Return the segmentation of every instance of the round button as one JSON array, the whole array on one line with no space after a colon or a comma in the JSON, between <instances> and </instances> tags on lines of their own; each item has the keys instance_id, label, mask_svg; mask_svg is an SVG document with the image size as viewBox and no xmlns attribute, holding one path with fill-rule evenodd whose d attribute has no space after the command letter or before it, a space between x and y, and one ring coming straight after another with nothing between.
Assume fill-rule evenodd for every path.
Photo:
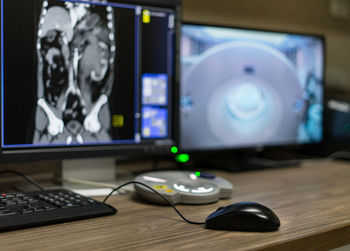
<instances>
[{"instance_id":1,"label":"round button","mask_svg":"<svg viewBox=\"0 0 350 251\"><path fill-rule=\"evenodd\" d=\"M168 186L166 185L154 185L153 188L157 190L163 190L168 188Z\"/></svg>"}]
</instances>

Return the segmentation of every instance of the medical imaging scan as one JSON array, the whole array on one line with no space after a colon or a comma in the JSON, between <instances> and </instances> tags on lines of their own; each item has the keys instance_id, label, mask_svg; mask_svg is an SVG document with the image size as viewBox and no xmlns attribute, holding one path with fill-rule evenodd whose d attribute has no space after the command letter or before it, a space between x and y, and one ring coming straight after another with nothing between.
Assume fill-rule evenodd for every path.
<instances>
[{"instance_id":1,"label":"medical imaging scan","mask_svg":"<svg viewBox=\"0 0 350 251\"><path fill-rule=\"evenodd\" d=\"M52 4L44 2L40 18L37 41L38 59L38 106L36 114L34 143L66 142L68 145L72 142L82 143L86 141L108 141L112 139L109 132L111 118L108 103L110 93L113 86L114 72L114 56L116 49L114 34L114 15L112 7L94 6L65 2L64 5Z\"/></svg>"},{"instance_id":2,"label":"medical imaging scan","mask_svg":"<svg viewBox=\"0 0 350 251\"><path fill-rule=\"evenodd\" d=\"M181 147L186 150L201 150L256 147L268 145L281 145L304 144L322 141L323 99L324 45L323 37L272 32L193 24L186 24L182 26L181 50Z\"/></svg>"},{"instance_id":3,"label":"medical imaging scan","mask_svg":"<svg viewBox=\"0 0 350 251\"><path fill-rule=\"evenodd\" d=\"M19 0L7 1L1 0L2 12L1 18L2 42L2 145L6 147L59 146L93 144L110 144L139 143L143 140L156 139L166 139L171 136L169 118L171 114L171 95L174 72L175 37L174 13L173 9L145 7L138 5L120 4L115 1L95 1L55 0L25 1Z\"/></svg>"}]
</instances>

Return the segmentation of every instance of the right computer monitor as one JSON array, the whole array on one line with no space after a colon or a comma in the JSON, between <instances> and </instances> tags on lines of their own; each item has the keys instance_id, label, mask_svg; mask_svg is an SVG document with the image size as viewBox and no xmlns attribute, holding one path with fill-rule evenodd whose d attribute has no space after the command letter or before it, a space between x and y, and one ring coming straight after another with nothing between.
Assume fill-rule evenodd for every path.
<instances>
[{"instance_id":1,"label":"right computer monitor","mask_svg":"<svg viewBox=\"0 0 350 251\"><path fill-rule=\"evenodd\" d=\"M323 36L270 31L185 23L181 28L181 100L180 145L184 151L213 150L320 143L323 138L323 106L325 46Z\"/></svg>"}]
</instances>

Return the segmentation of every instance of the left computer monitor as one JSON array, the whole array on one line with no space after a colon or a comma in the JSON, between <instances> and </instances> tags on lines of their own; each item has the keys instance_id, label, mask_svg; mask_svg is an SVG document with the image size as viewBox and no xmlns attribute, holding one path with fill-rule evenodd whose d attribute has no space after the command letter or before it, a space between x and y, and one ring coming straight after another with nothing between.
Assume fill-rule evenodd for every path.
<instances>
[{"instance_id":1,"label":"left computer monitor","mask_svg":"<svg viewBox=\"0 0 350 251\"><path fill-rule=\"evenodd\" d=\"M175 124L177 95L177 44L180 2L175 0L171 1L109 1L37 0L33 1L13 0L1 0L1 140L0 161L58 159L126 154L139 154L149 152L167 152L176 140L176 128Z\"/></svg>"}]
</instances>

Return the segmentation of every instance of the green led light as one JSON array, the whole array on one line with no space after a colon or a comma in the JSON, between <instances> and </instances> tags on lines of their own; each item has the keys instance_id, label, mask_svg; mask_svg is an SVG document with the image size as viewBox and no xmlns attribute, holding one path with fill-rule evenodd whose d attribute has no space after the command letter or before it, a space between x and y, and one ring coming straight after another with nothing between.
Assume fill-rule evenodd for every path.
<instances>
[{"instance_id":1,"label":"green led light","mask_svg":"<svg viewBox=\"0 0 350 251\"><path fill-rule=\"evenodd\" d=\"M171 151L174 155L175 154L178 152L178 148L174 146L172 148L171 146Z\"/></svg>"},{"instance_id":2,"label":"green led light","mask_svg":"<svg viewBox=\"0 0 350 251\"><path fill-rule=\"evenodd\" d=\"M188 162L190 158L188 154L180 154L176 156L176 160L177 162L184 163Z\"/></svg>"},{"instance_id":3,"label":"green led light","mask_svg":"<svg viewBox=\"0 0 350 251\"><path fill-rule=\"evenodd\" d=\"M201 173L198 171L194 174L198 177L200 177Z\"/></svg>"}]
</instances>

